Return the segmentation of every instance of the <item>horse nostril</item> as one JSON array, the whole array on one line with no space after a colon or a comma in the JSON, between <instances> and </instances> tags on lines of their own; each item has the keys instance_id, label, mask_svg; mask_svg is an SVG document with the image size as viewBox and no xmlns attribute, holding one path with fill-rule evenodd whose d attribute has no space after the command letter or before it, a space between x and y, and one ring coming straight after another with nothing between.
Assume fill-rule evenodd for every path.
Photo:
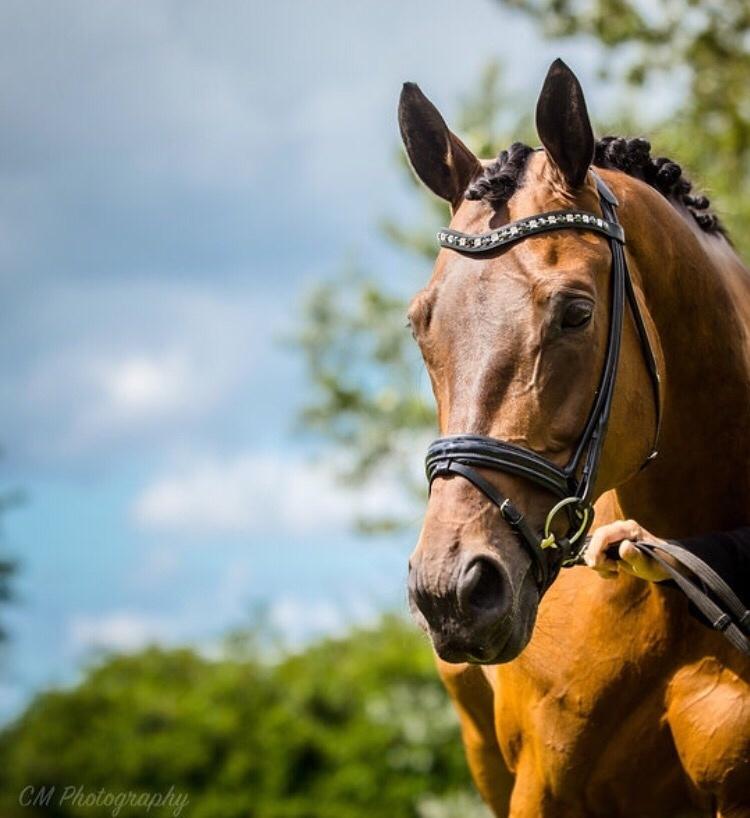
<instances>
[{"instance_id":1,"label":"horse nostril","mask_svg":"<svg viewBox=\"0 0 750 818\"><path fill-rule=\"evenodd\" d=\"M499 567L491 559L479 557L472 560L464 570L459 581L458 596L459 606L466 611L476 611L489 612L503 607L503 580Z\"/></svg>"}]
</instances>

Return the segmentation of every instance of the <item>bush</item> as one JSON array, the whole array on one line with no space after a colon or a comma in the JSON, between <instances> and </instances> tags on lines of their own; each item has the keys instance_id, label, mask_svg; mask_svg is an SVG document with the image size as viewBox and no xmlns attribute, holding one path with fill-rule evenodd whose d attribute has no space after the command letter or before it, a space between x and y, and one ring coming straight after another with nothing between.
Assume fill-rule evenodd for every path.
<instances>
[{"instance_id":1,"label":"bush","mask_svg":"<svg viewBox=\"0 0 750 818\"><path fill-rule=\"evenodd\" d=\"M77 687L40 694L17 721L0 734L0 813L4 816L89 816L113 815L113 805L86 806L69 798L59 803L66 786L82 786L85 792L142 793L187 793L190 802L181 814L196 818L363 818L403 818L440 814L441 797L464 804L469 783L455 717L435 671L430 649L411 625L387 616L376 627L357 629L344 638L326 639L273 662L249 657L236 646L229 657L212 660L190 649L168 650L152 648L130 656L110 656L91 669ZM27 787L56 787L48 806L19 806L19 794ZM144 815L144 807L124 804L119 816ZM172 815L164 805L152 814Z\"/></svg>"}]
</instances>

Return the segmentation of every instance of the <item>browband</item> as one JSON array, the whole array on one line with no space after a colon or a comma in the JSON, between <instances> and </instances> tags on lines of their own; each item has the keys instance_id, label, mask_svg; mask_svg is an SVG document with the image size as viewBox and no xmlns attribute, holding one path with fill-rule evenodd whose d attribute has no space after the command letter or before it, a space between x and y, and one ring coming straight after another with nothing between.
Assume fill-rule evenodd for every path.
<instances>
[{"instance_id":1,"label":"browband","mask_svg":"<svg viewBox=\"0 0 750 818\"><path fill-rule=\"evenodd\" d=\"M480 253L495 249L536 234L568 228L593 231L624 244L625 240L624 231L619 223L605 219L587 211L567 210L558 210L527 217L482 234L468 234L445 228L436 233L441 246L469 253Z\"/></svg>"}]
</instances>

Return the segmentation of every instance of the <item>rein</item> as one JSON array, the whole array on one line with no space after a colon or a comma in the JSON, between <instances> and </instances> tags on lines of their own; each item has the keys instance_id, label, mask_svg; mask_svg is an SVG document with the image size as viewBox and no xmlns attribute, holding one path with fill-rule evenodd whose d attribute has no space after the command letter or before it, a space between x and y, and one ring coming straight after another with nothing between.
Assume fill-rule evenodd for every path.
<instances>
[{"instance_id":1,"label":"rein","mask_svg":"<svg viewBox=\"0 0 750 818\"><path fill-rule=\"evenodd\" d=\"M564 229L578 229L596 232L608 238L612 257L610 320L604 367L585 426L571 459L562 468L533 451L492 437L464 434L438 438L429 446L426 458L426 473L430 488L437 477L459 475L470 482L494 504L530 554L535 567L536 580L541 594L553 582L561 568L577 564L585 545L585 537L593 521L592 493L602 451L612 405L620 352L625 304L627 300L639 337L644 359L652 383L656 413L656 428L654 444L644 466L656 457L661 415L660 381L656 361L635 294L624 251L625 235L617 217L618 200L604 182L594 173L602 215L576 210L561 210L546 212L519 220L487 233L472 235L445 228L436 235L441 246L465 254L486 253L538 234ZM550 508L542 532L535 531L515 504L476 469L489 469L522 477L535 483L556 496L557 502ZM568 520L568 529L564 537L557 537L552 530L554 519L564 511Z\"/></svg>"},{"instance_id":2,"label":"rein","mask_svg":"<svg viewBox=\"0 0 750 818\"><path fill-rule=\"evenodd\" d=\"M708 621L712 628L722 633L734 647L746 655L750 655L750 612L725 581L703 560L683 547L673 542L662 543L658 545L642 541L635 541L634 545L643 555L656 561L671 577L676 584ZM684 570L679 570L662 557L661 552L668 554Z\"/></svg>"}]
</instances>

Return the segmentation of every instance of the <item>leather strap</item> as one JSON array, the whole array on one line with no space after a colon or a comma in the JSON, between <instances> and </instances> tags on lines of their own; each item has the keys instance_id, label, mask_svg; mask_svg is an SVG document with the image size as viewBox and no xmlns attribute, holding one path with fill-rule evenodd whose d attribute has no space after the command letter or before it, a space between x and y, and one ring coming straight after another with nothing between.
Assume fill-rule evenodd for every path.
<instances>
[{"instance_id":1,"label":"leather strap","mask_svg":"<svg viewBox=\"0 0 750 818\"><path fill-rule=\"evenodd\" d=\"M564 229L580 229L597 232L620 243L625 242L624 231L617 221L604 218L588 211L574 210L557 210L546 212L512 222L494 230L479 234L468 234L446 228L439 231L436 235L441 246L467 253L482 253L497 249L533 235Z\"/></svg>"},{"instance_id":2,"label":"leather strap","mask_svg":"<svg viewBox=\"0 0 750 818\"><path fill-rule=\"evenodd\" d=\"M426 469L427 477L430 483L439 472L440 463L447 460L458 460L464 464L482 468L497 469L500 463L503 471L531 480L561 499L570 495L571 487L568 474L554 464L532 451L496 439L472 435L456 435L451 437L439 438L430 444L426 459Z\"/></svg>"},{"instance_id":3,"label":"leather strap","mask_svg":"<svg viewBox=\"0 0 750 818\"><path fill-rule=\"evenodd\" d=\"M429 473L429 481L430 489L434 479L439 476L458 474L471 483L489 499L500 511L504 519L525 544L534 564L537 583L545 589L550 581L550 567L539 545L539 537L530 526L525 517L517 508L508 497L472 467L464 464L464 460L446 459L444 460L433 460Z\"/></svg>"},{"instance_id":4,"label":"leather strap","mask_svg":"<svg viewBox=\"0 0 750 818\"><path fill-rule=\"evenodd\" d=\"M651 543L638 541L635 545L641 553L654 560L666 571L694 605L706 618L714 629L720 631L739 651L750 656L750 612L725 581L705 562L696 555L675 543L671 542L657 546ZM675 568L660 555L660 551L668 554L683 568L690 573L685 573Z\"/></svg>"},{"instance_id":5,"label":"leather strap","mask_svg":"<svg viewBox=\"0 0 750 818\"><path fill-rule=\"evenodd\" d=\"M573 456L565 468L566 473L573 479L583 463L575 494L584 505L589 505L605 437L613 400L620 354L625 295L625 279L628 275L623 249L620 243L612 241L610 245L612 259L609 334L604 365L599 386L588 419ZM603 195L602 189L610 190L597 176L597 185L599 189L601 206L605 217L617 220L616 214L610 196Z\"/></svg>"},{"instance_id":6,"label":"leather strap","mask_svg":"<svg viewBox=\"0 0 750 818\"><path fill-rule=\"evenodd\" d=\"M702 614L713 628L723 634L733 646L746 655L750 655L750 611L718 573L701 558L674 542L655 544L644 541L634 541L634 546L645 556L657 562ZM583 565L582 553L591 540L587 537L579 555L572 564ZM663 557L662 553L669 554L680 567L676 568ZM619 543L609 546L616 559L616 550Z\"/></svg>"},{"instance_id":7,"label":"leather strap","mask_svg":"<svg viewBox=\"0 0 750 818\"><path fill-rule=\"evenodd\" d=\"M652 391L655 410L655 428L653 444L650 453L642 465L642 469L658 456L658 443L660 438L662 417L661 390L661 381L655 355L653 351L634 289L631 275L625 275L625 282L626 294L629 303L630 309L639 337L647 369L652 386Z\"/></svg>"}]
</instances>

